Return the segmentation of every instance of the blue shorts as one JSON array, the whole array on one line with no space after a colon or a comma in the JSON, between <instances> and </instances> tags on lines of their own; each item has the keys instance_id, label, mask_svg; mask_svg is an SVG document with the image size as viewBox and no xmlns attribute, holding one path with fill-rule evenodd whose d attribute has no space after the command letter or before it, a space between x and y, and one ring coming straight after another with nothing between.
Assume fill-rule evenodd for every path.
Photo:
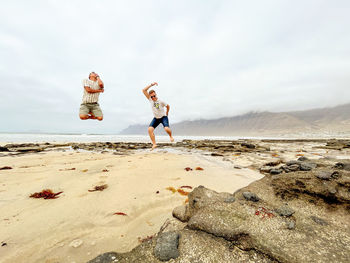
<instances>
[{"instance_id":1,"label":"blue shorts","mask_svg":"<svg viewBox=\"0 0 350 263\"><path fill-rule=\"evenodd\" d=\"M156 119L158 118L153 118L153 119L150 124L149 127L151 127L156 128L161 122L164 127L169 127L169 123L168 116L163 116L162 118Z\"/></svg>"}]
</instances>

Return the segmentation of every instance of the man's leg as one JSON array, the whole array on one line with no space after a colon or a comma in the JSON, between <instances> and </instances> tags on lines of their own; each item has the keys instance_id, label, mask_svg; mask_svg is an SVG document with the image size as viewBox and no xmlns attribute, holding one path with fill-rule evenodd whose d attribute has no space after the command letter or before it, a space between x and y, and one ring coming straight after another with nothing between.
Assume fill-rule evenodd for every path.
<instances>
[{"instance_id":1,"label":"man's leg","mask_svg":"<svg viewBox=\"0 0 350 263\"><path fill-rule=\"evenodd\" d=\"M148 126L148 132L153 145L152 148L153 149L157 147L155 139L154 131L154 127L150 126L149 128Z\"/></svg>"},{"instance_id":2,"label":"man's leg","mask_svg":"<svg viewBox=\"0 0 350 263\"><path fill-rule=\"evenodd\" d=\"M79 112L79 116L81 120L86 120L90 118L90 115L88 115L89 113L89 109L87 105L85 104L81 104Z\"/></svg>"},{"instance_id":3,"label":"man's leg","mask_svg":"<svg viewBox=\"0 0 350 263\"><path fill-rule=\"evenodd\" d=\"M101 108L100 109L99 104L95 104L97 105L94 105L91 111L92 115L91 113L91 117L92 119L96 119L100 121L104 120L103 119L103 116Z\"/></svg>"},{"instance_id":4,"label":"man's leg","mask_svg":"<svg viewBox=\"0 0 350 263\"><path fill-rule=\"evenodd\" d=\"M164 116L162 119L162 123L164 127L164 129L167 133L169 135L171 143L172 142L174 142L174 138L172 136L172 132L170 128L169 127L169 121L167 116Z\"/></svg>"},{"instance_id":5,"label":"man's leg","mask_svg":"<svg viewBox=\"0 0 350 263\"><path fill-rule=\"evenodd\" d=\"M160 124L160 119L153 118L153 119L150 124L148 128L148 132L153 145L152 148L152 150L156 148L157 147L155 139L154 131L156 127Z\"/></svg>"}]
</instances>

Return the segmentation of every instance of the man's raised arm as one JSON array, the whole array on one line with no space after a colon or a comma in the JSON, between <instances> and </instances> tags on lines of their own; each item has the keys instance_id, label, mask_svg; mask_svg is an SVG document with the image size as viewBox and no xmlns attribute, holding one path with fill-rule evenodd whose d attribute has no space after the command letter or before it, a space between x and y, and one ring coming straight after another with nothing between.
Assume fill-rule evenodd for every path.
<instances>
[{"instance_id":1,"label":"man's raised arm","mask_svg":"<svg viewBox=\"0 0 350 263\"><path fill-rule=\"evenodd\" d=\"M149 90L152 86L157 85L159 84L157 82L153 82L155 83L152 83L144 88L143 91L143 92L147 99L151 98L150 97L150 95L148 93L148 88Z\"/></svg>"},{"instance_id":2,"label":"man's raised arm","mask_svg":"<svg viewBox=\"0 0 350 263\"><path fill-rule=\"evenodd\" d=\"M98 82L100 88L103 89L104 89L104 84L100 78L98 74L97 73L97 77L96 78Z\"/></svg>"}]
</instances>

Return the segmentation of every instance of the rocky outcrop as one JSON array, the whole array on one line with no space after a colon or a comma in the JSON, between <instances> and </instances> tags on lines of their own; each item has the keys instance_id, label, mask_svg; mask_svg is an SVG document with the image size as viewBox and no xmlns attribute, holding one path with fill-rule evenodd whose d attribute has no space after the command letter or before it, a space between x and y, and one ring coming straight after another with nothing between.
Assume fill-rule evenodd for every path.
<instances>
[{"instance_id":1,"label":"rocky outcrop","mask_svg":"<svg viewBox=\"0 0 350 263\"><path fill-rule=\"evenodd\" d=\"M313 165L309 165L310 169L299 169L309 160L304 159L282 164L289 166L295 165L296 169L277 174L268 174L262 179L234 193L218 193L202 186L195 188L189 195L189 201L187 205L173 209L173 215L185 223L173 219L164 225L158 235L137 247L129 253L117 254L118 262L161 262L160 260L173 258L168 262L343 262L347 262L350 257L350 172L345 169L347 162L337 162L326 160L313 161ZM163 238L164 233L169 233L176 242L170 242L177 257L159 257L158 253L156 248Z\"/></svg>"}]
</instances>

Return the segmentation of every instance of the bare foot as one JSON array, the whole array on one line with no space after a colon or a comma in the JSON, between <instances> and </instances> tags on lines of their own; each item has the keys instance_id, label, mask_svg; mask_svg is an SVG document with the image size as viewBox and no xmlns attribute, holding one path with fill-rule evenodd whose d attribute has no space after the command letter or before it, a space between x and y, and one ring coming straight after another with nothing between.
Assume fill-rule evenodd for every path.
<instances>
[{"instance_id":1,"label":"bare foot","mask_svg":"<svg viewBox=\"0 0 350 263\"><path fill-rule=\"evenodd\" d=\"M155 149L157 146L158 145L154 144L153 145L151 149L151 151Z\"/></svg>"},{"instance_id":2,"label":"bare foot","mask_svg":"<svg viewBox=\"0 0 350 263\"><path fill-rule=\"evenodd\" d=\"M172 142L174 142L174 139L171 135L170 140Z\"/></svg>"}]
</instances>

